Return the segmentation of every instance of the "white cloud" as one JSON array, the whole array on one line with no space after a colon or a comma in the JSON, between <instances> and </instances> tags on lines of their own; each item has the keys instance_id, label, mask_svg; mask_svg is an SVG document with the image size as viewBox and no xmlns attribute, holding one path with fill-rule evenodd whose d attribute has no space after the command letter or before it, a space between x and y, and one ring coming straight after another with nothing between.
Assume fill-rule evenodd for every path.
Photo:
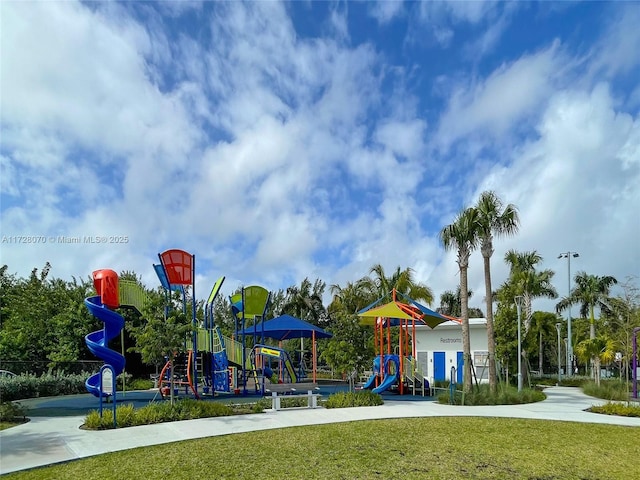
<instances>
[{"instance_id":1,"label":"white cloud","mask_svg":"<svg viewBox=\"0 0 640 480\"><path fill-rule=\"evenodd\" d=\"M436 137L437 147L447 150L457 139L489 134L498 136L507 133L526 117L538 111L554 87L557 79L562 72L563 57L557 44L532 55L526 55L511 63L501 65L485 79L459 85L450 92L448 106L441 119Z\"/></svg>"},{"instance_id":2,"label":"white cloud","mask_svg":"<svg viewBox=\"0 0 640 480\"><path fill-rule=\"evenodd\" d=\"M560 295L566 295L566 262L555 259L559 253L569 250L580 252L580 258L573 263L572 276L578 269L600 275L615 275L622 281L625 276L640 273L640 254L636 241L640 233L640 216L637 212L640 197L640 120L616 109L606 84L599 84L590 91L562 91L553 95L537 127L540 136L515 152L512 167L496 167L478 188L477 194L486 189L496 190L503 200L519 206L522 225L519 234L511 239L497 241L493 264L496 279L506 278L508 271L502 259L509 247L521 251L537 250L545 259L544 267L558 272L554 281ZM482 269L479 256L471 277L473 290L482 291ZM555 300L539 300L534 308L553 309Z\"/></svg>"},{"instance_id":3,"label":"white cloud","mask_svg":"<svg viewBox=\"0 0 640 480\"><path fill-rule=\"evenodd\" d=\"M3 4L2 41L17 47L2 54L2 234L87 235L127 235L127 245L2 245L3 261L23 275L51 260L55 276L88 275L93 268L134 269L155 286L151 265L159 251L176 247L197 253L202 283L226 274L228 291L243 283L265 283L274 289L317 275L330 284L352 281L367 273L373 262L390 269L410 267L437 292L455 288L458 273L453 254L444 254L436 239L437 230L483 189L491 188L521 208L523 224L520 236L497 243L495 282L505 278L500 256L507 248L538 249L549 261L566 248L579 250L585 271L616 274L637 270L637 229L639 132L637 116L611 79L597 86L593 76L575 81L586 61L597 65L597 54L575 60L568 46L550 42L535 52L507 58L492 72L470 78L443 70L437 96L430 75L417 58L412 65L390 65L379 44L348 45L348 22L318 37L299 36L284 5L275 2L219 3L202 11L201 36L171 35L153 11L135 16L123 5L40 2ZM466 4L438 4L430 14L445 30L462 23L478 29L497 15L496 4ZM479 307L483 288L481 262L474 256L469 278ZM501 32L487 33L482 49L491 49ZM610 75L630 71L617 62ZM388 22L404 13L386 12ZM169 64L172 69L170 82L163 74Z\"/></svg>"},{"instance_id":4,"label":"white cloud","mask_svg":"<svg viewBox=\"0 0 640 480\"><path fill-rule=\"evenodd\" d=\"M403 0L389 0L387 1L380 1L371 3L369 7L369 14L377 20L382 25L390 23L397 17L402 15L404 11L404 5Z\"/></svg>"}]
</instances>

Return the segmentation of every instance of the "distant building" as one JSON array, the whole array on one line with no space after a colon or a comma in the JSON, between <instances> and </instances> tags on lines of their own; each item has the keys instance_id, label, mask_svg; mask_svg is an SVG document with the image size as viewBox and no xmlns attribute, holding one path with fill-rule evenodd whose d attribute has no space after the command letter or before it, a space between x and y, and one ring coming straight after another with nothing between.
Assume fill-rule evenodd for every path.
<instances>
[{"instance_id":1,"label":"distant building","mask_svg":"<svg viewBox=\"0 0 640 480\"><path fill-rule=\"evenodd\" d=\"M449 321L439 325L433 329L424 325L417 326L415 335L417 360L424 376L429 380L431 385L436 381L451 380L451 368L455 367L456 383L462 382L463 374L462 362L463 357L462 334L462 324L453 321ZM488 382L488 344L486 328L486 318L474 318L469 320L471 356L478 382Z\"/></svg>"}]
</instances>

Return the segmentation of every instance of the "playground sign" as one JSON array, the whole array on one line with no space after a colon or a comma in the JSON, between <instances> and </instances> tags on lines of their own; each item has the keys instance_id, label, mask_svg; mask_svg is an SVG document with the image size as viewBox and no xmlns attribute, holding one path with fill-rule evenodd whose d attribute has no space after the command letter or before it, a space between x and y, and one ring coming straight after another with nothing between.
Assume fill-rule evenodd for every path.
<instances>
[{"instance_id":1,"label":"playground sign","mask_svg":"<svg viewBox=\"0 0 640 480\"><path fill-rule=\"evenodd\" d=\"M275 357L279 357L281 352L278 350L276 350L264 347L261 347L258 352L258 353L269 356Z\"/></svg>"}]
</instances>

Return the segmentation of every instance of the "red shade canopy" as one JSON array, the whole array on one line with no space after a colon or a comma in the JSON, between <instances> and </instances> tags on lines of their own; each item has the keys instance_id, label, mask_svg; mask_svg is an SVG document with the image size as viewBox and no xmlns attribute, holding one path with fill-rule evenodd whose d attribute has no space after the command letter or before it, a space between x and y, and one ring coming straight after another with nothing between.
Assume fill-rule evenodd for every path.
<instances>
[{"instance_id":1,"label":"red shade canopy","mask_svg":"<svg viewBox=\"0 0 640 480\"><path fill-rule=\"evenodd\" d=\"M185 251L177 249L172 249L164 252L159 255L166 273L168 281L171 285L193 285L193 256Z\"/></svg>"}]
</instances>

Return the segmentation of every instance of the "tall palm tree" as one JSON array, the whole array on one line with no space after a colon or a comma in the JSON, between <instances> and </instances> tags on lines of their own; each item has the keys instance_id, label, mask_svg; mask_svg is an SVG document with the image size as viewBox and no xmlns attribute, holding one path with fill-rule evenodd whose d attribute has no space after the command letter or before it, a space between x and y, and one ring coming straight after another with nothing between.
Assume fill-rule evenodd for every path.
<instances>
[{"instance_id":1,"label":"tall palm tree","mask_svg":"<svg viewBox=\"0 0 640 480\"><path fill-rule=\"evenodd\" d=\"M523 296L525 320L524 318L525 336L531 326L532 310L532 303L533 299L542 297L551 298L557 298L557 292L551 281L555 273L551 270L547 269L540 271L535 270L536 265L542 262L543 258L539 255L537 251L523 252L518 252L512 249L505 254L505 261L510 267L510 276L508 281L514 288L515 294Z\"/></svg>"},{"instance_id":2,"label":"tall palm tree","mask_svg":"<svg viewBox=\"0 0 640 480\"><path fill-rule=\"evenodd\" d=\"M469 258L472 251L477 247L478 239L476 232L477 219L478 215L477 210L473 208L467 208L458 214L453 223L444 227L439 233L440 240L446 251L457 249L457 261L460 273L461 305L463 352L463 387L465 392L470 392L472 387L471 368L471 361L469 329L468 294L468 275Z\"/></svg>"},{"instance_id":3,"label":"tall palm tree","mask_svg":"<svg viewBox=\"0 0 640 480\"><path fill-rule=\"evenodd\" d=\"M413 270L410 267L403 270L398 266L391 276L387 277L382 264L376 264L371 269L369 274L376 274L372 280L373 284L377 288L379 296L383 296L388 293L393 289L410 297L415 300L419 300L431 305L433 301L433 291L426 285L414 280Z\"/></svg>"},{"instance_id":4,"label":"tall palm tree","mask_svg":"<svg viewBox=\"0 0 640 480\"><path fill-rule=\"evenodd\" d=\"M523 297L524 309L524 329L523 338L526 337L531 327L532 316L533 314L532 303L535 298L547 297L548 298L557 298L557 292L550 281L554 275L553 271L548 269L540 271L536 271L536 265L542 262L543 258L536 251L524 252L518 252L512 249L505 254L505 261L510 267L510 276L507 282L511 290L515 295ZM528 364L528 354L526 349L522 349L523 362L524 366ZM526 368L523 374L526 381L527 375Z\"/></svg>"},{"instance_id":5,"label":"tall palm tree","mask_svg":"<svg viewBox=\"0 0 640 480\"><path fill-rule=\"evenodd\" d=\"M576 285L570 293L569 297L562 299L556 306L557 313L560 313L571 305L577 303L581 303L580 312L581 317L586 319L589 314L590 326L590 339L596 338L595 325L595 307L608 310L607 301L612 286L618 283L616 278L612 276L600 276L588 274L582 270L575 275L574 280Z\"/></svg>"},{"instance_id":6,"label":"tall palm tree","mask_svg":"<svg viewBox=\"0 0 640 480\"><path fill-rule=\"evenodd\" d=\"M493 237L511 236L517 233L519 225L519 218L517 209L512 203L504 207L502 201L494 191L486 191L481 194L476 207L478 213L477 220L477 234L480 241L480 248L484 265L486 312L489 365L489 382L491 391L495 393L497 386L497 380L495 354L495 338L493 316L493 300L490 267L490 259L494 252L493 243Z\"/></svg>"}]
</instances>

